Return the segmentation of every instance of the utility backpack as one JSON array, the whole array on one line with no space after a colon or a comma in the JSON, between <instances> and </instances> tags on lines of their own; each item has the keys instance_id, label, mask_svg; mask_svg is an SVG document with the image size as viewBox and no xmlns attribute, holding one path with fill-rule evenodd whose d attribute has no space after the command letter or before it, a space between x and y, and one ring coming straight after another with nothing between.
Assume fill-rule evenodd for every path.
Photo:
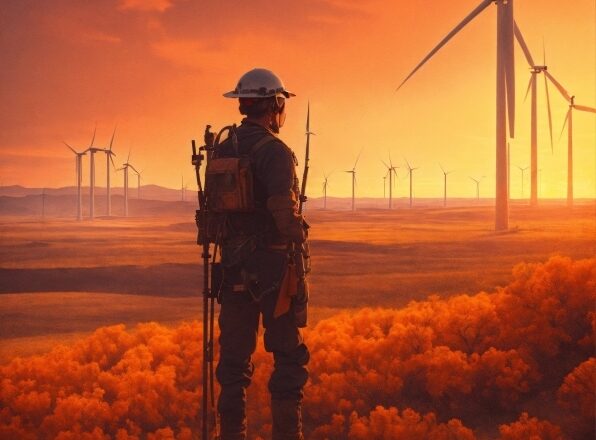
<instances>
[{"instance_id":1,"label":"utility backpack","mask_svg":"<svg viewBox=\"0 0 596 440\"><path fill-rule=\"evenodd\" d=\"M210 242L215 243L225 223L226 214L239 213L249 213L255 211L254 184L254 178L251 163L251 155L269 142L276 138L272 135L264 136L246 152L239 151L235 124L221 129L215 138L207 162L205 174L205 191L207 211L207 232ZM222 135L228 131L227 139L231 142L234 155L230 156L228 152L225 156L221 155L220 146L222 142Z\"/></svg>"}]
</instances>

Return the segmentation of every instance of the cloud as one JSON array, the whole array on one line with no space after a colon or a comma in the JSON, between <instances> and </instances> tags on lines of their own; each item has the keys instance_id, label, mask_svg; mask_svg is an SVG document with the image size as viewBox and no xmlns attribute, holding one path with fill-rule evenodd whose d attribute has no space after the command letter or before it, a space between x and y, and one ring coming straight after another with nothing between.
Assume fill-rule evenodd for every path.
<instances>
[{"instance_id":1,"label":"cloud","mask_svg":"<svg viewBox=\"0 0 596 440\"><path fill-rule=\"evenodd\" d=\"M146 12L163 12L172 7L173 3L173 0L121 0L118 8L122 10L132 10Z\"/></svg>"},{"instance_id":2,"label":"cloud","mask_svg":"<svg viewBox=\"0 0 596 440\"><path fill-rule=\"evenodd\" d=\"M542 264L522 264L515 267L513 283L494 292L414 302L402 309L365 309L324 319L304 334L311 353L310 380L305 393L304 424L310 439L382 439L387 438L472 440L485 437L495 420L510 420L513 413L521 416L498 427L502 440L535 438L552 439L593 437L593 380L596 361L592 356L596 268L596 258L576 261L557 256ZM154 323L140 324L132 331L121 325L100 328L87 338L70 347L58 347L46 355L15 359L0 368L0 438L188 438L200 431L199 418L201 395L201 325L197 321L170 328ZM272 367L271 357L260 344L252 360L257 366L249 392L248 418L251 436L270 437L269 395L266 386ZM537 398L545 402L542 414L530 414L529 408L536 408ZM562 415L572 413L573 421Z\"/></svg>"}]
</instances>

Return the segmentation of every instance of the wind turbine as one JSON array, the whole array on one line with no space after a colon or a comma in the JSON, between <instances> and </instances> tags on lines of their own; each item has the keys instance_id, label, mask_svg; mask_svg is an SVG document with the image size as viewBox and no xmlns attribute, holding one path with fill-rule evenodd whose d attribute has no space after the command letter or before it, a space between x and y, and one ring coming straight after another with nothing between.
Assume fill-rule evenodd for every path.
<instances>
[{"instance_id":1,"label":"wind turbine","mask_svg":"<svg viewBox=\"0 0 596 440\"><path fill-rule=\"evenodd\" d=\"M444 175L444 201L443 206L446 207L447 205L447 175L453 172L454 171L448 171L446 172L443 168L441 164L439 164L440 167Z\"/></svg>"},{"instance_id":2,"label":"wind turbine","mask_svg":"<svg viewBox=\"0 0 596 440\"><path fill-rule=\"evenodd\" d=\"M187 188L187 185L184 184L184 179L182 174L181 192L181 200L184 201L185 201L185 192Z\"/></svg>"},{"instance_id":3,"label":"wind turbine","mask_svg":"<svg viewBox=\"0 0 596 440\"><path fill-rule=\"evenodd\" d=\"M530 68L531 76L526 95L531 91L531 186L530 206L536 206L538 202L538 192L537 187L538 162L537 119L537 75L541 73L546 72L547 68L545 60L545 51L543 46L543 65L536 65L516 23L514 23L514 30L516 38L522 49ZM545 73L544 79L546 94L551 147L551 153L553 149L552 120L547 77Z\"/></svg>"},{"instance_id":4,"label":"wind turbine","mask_svg":"<svg viewBox=\"0 0 596 440\"><path fill-rule=\"evenodd\" d=\"M137 175L137 199L140 200L141 198L141 177L142 171L138 171L133 167L131 165L131 167L135 172Z\"/></svg>"},{"instance_id":5,"label":"wind turbine","mask_svg":"<svg viewBox=\"0 0 596 440\"><path fill-rule=\"evenodd\" d=\"M515 100L514 52L514 15L513 10L514 0L482 0L480 4L459 23L413 70L400 85L397 90L439 50L455 35L472 20L492 3L496 3L497 7L496 105L496 187L495 210L495 229L499 231L508 229L509 211L507 189L507 121L509 125L509 136L514 138Z\"/></svg>"},{"instance_id":6,"label":"wind turbine","mask_svg":"<svg viewBox=\"0 0 596 440\"><path fill-rule=\"evenodd\" d=\"M544 71L544 73L548 79L552 82L569 104L569 108L565 119L561 133L561 136L567 124L568 131L568 161L567 206L573 206L573 140L572 133L573 109L587 112L596 113L596 108L575 104L575 96L570 96L567 91L548 71Z\"/></svg>"},{"instance_id":7,"label":"wind turbine","mask_svg":"<svg viewBox=\"0 0 596 440\"><path fill-rule=\"evenodd\" d=\"M131 151L130 148L127 159L123 166L116 171L122 170L124 173L124 213L125 217L128 217L128 169L131 168L138 173L136 169L130 163L130 157Z\"/></svg>"},{"instance_id":8,"label":"wind turbine","mask_svg":"<svg viewBox=\"0 0 596 440\"><path fill-rule=\"evenodd\" d=\"M413 202L413 176L412 172L420 167L412 168L410 165L408 161L404 158L406 162L409 174L409 190L410 198L409 205L411 209Z\"/></svg>"},{"instance_id":9,"label":"wind turbine","mask_svg":"<svg viewBox=\"0 0 596 440\"><path fill-rule=\"evenodd\" d=\"M107 193L107 216L111 216L111 197L110 176L110 160L113 167L116 168L112 155L113 157L116 154L112 152L112 147L116 130L115 126L112 137L109 144L109 149L103 149L106 154L106 181L107 187L106 185Z\"/></svg>"},{"instance_id":10,"label":"wind turbine","mask_svg":"<svg viewBox=\"0 0 596 440\"><path fill-rule=\"evenodd\" d=\"M361 150L357 157L357 158L352 169L351 170L347 170L344 172L349 173L353 174L352 175L352 211L356 210L355 209L355 194L356 174L356 167L360 157L362 150Z\"/></svg>"},{"instance_id":11,"label":"wind turbine","mask_svg":"<svg viewBox=\"0 0 596 440\"><path fill-rule=\"evenodd\" d=\"M386 180L389 173L388 171L384 177L383 175L383 197L385 200L386 196Z\"/></svg>"},{"instance_id":12,"label":"wind turbine","mask_svg":"<svg viewBox=\"0 0 596 440\"><path fill-rule=\"evenodd\" d=\"M479 187L481 180L486 176L482 176L480 179L476 179L470 176L468 177L476 183L476 188L477 202L479 202Z\"/></svg>"},{"instance_id":13,"label":"wind turbine","mask_svg":"<svg viewBox=\"0 0 596 440\"><path fill-rule=\"evenodd\" d=\"M389 165L388 165L383 161L381 159L381 161L388 171L389 183L389 209L392 209L392 195L393 179L394 175L397 179L397 174L396 169L400 167L392 165L391 155L389 155Z\"/></svg>"},{"instance_id":14,"label":"wind turbine","mask_svg":"<svg viewBox=\"0 0 596 440\"><path fill-rule=\"evenodd\" d=\"M64 143L75 155L76 185L77 183L77 220L80 221L82 220L82 193L81 189L82 183L82 156L86 155L86 150L78 153L75 149L65 142Z\"/></svg>"},{"instance_id":15,"label":"wind turbine","mask_svg":"<svg viewBox=\"0 0 596 440\"><path fill-rule=\"evenodd\" d=\"M328 180L329 176L325 175L324 176L323 188L324 200L324 204L323 209L326 209L327 205L327 196Z\"/></svg>"},{"instance_id":16,"label":"wind turbine","mask_svg":"<svg viewBox=\"0 0 596 440\"><path fill-rule=\"evenodd\" d=\"M90 145L87 150L90 154L90 207L89 214L91 219L95 218L94 217L94 205L95 183L95 165L94 154L97 152L105 152L105 149L94 147L93 144L95 139L96 131L96 127L95 127L92 139Z\"/></svg>"},{"instance_id":17,"label":"wind turbine","mask_svg":"<svg viewBox=\"0 0 596 440\"><path fill-rule=\"evenodd\" d=\"M516 167L521 171L521 178L522 176L521 183L521 196L523 200L524 194L524 175L525 171L530 167L527 166L523 168L519 166Z\"/></svg>"}]
</instances>

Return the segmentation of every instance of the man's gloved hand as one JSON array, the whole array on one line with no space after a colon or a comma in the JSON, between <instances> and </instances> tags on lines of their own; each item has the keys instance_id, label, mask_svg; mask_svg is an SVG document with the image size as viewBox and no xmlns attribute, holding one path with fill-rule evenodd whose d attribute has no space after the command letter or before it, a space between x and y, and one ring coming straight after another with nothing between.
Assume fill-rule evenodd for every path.
<instances>
[{"instance_id":1,"label":"man's gloved hand","mask_svg":"<svg viewBox=\"0 0 596 440\"><path fill-rule=\"evenodd\" d=\"M292 192L285 195L278 195L269 197L267 201L267 208L271 213L273 217L280 234L289 240L295 243L300 244L304 242L306 238L305 228L304 230L302 216L297 213L297 204L294 193Z\"/></svg>"}]
</instances>

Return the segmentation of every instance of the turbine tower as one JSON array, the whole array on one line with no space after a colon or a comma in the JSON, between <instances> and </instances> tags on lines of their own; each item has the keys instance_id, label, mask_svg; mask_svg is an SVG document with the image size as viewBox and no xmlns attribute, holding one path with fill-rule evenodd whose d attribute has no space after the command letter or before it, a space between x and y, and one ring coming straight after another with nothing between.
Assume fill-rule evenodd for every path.
<instances>
[{"instance_id":1,"label":"turbine tower","mask_svg":"<svg viewBox=\"0 0 596 440\"><path fill-rule=\"evenodd\" d=\"M355 209L355 194L356 174L356 167L360 157L362 150L361 150L357 157L357 158L352 169L350 170L346 170L345 172L352 174L352 211L356 210Z\"/></svg>"},{"instance_id":2,"label":"turbine tower","mask_svg":"<svg viewBox=\"0 0 596 440\"><path fill-rule=\"evenodd\" d=\"M545 76L553 83L560 93L569 104L569 108L565 120L561 134L563 133L566 125L568 130L568 160L567 205L572 207L573 203L573 139L572 134L573 130L572 126L573 116L573 109L587 112L596 113L596 108L575 104L575 96L570 96L567 91L548 71L544 71Z\"/></svg>"},{"instance_id":3,"label":"turbine tower","mask_svg":"<svg viewBox=\"0 0 596 440\"><path fill-rule=\"evenodd\" d=\"M459 23L413 70L400 85L397 90L439 50L455 35L472 20L492 3L496 3L497 8L496 93L496 187L495 210L495 229L499 231L508 229L509 211L507 189L507 122L509 123L509 136L514 138L515 100L514 52L514 0L482 0L480 4Z\"/></svg>"},{"instance_id":4,"label":"turbine tower","mask_svg":"<svg viewBox=\"0 0 596 440\"><path fill-rule=\"evenodd\" d=\"M394 181L393 182L393 178L395 175L397 181L397 174L396 169L400 167L392 165L391 155L389 155L389 165L388 165L383 161L381 159L381 161L388 171L389 183L389 209L392 209L392 189Z\"/></svg>"},{"instance_id":5,"label":"turbine tower","mask_svg":"<svg viewBox=\"0 0 596 440\"><path fill-rule=\"evenodd\" d=\"M388 171L384 177L383 175L383 197L385 200L386 196L386 180L389 173Z\"/></svg>"},{"instance_id":6,"label":"turbine tower","mask_svg":"<svg viewBox=\"0 0 596 440\"><path fill-rule=\"evenodd\" d=\"M82 156L86 155L86 150L78 153L75 149L65 142L64 143L75 155L75 163L77 191L77 220L80 221L82 220L82 192L81 188L82 184Z\"/></svg>"},{"instance_id":7,"label":"turbine tower","mask_svg":"<svg viewBox=\"0 0 596 440\"><path fill-rule=\"evenodd\" d=\"M305 158L303 177L302 183L299 196L300 201L299 210L298 214L301 214L304 209L306 205L307 198L306 193L306 177L308 173L309 167L309 163L308 163L310 155L310 136L316 134L310 131L310 103L308 100L307 109L306 129L305 133L306 137Z\"/></svg>"},{"instance_id":8,"label":"turbine tower","mask_svg":"<svg viewBox=\"0 0 596 440\"><path fill-rule=\"evenodd\" d=\"M515 22L514 29L516 38L522 49L530 68L531 76L526 95L531 91L531 185L530 206L536 206L538 202L538 162L537 117L537 76L541 73L546 72L547 68L545 60L545 51L543 46L543 65L536 65L519 29ZM546 95L551 146L551 153L553 149L552 120L547 77L544 74L544 79Z\"/></svg>"},{"instance_id":9,"label":"turbine tower","mask_svg":"<svg viewBox=\"0 0 596 440\"><path fill-rule=\"evenodd\" d=\"M444 194L443 207L446 207L447 205L447 178L448 174L452 173L454 171L448 171L446 172L443 168L441 164L439 164L440 167L444 175Z\"/></svg>"},{"instance_id":10,"label":"turbine tower","mask_svg":"<svg viewBox=\"0 0 596 440\"><path fill-rule=\"evenodd\" d=\"M106 174L107 208L107 216L111 216L111 197L110 176L110 161L115 169L116 167L112 156L115 156L115 153L111 152L116 130L115 126L112 137L109 144L109 149L103 149L106 154Z\"/></svg>"},{"instance_id":11,"label":"turbine tower","mask_svg":"<svg viewBox=\"0 0 596 440\"><path fill-rule=\"evenodd\" d=\"M93 219L95 215L94 208L95 182L95 161L94 157L95 153L100 152L105 152L106 150L102 148L94 147L93 144L95 139L96 131L95 127L91 142L89 147L86 151L90 152L90 206L89 213L90 219Z\"/></svg>"},{"instance_id":12,"label":"turbine tower","mask_svg":"<svg viewBox=\"0 0 596 440\"><path fill-rule=\"evenodd\" d=\"M471 180L473 180L476 184L476 190L477 202L479 202L479 188L481 180L486 176L482 176L480 179L476 179L470 176L469 176Z\"/></svg>"},{"instance_id":13,"label":"turbine tower","mask_svg":"<svg viewBox=\"0 0 596 440\"><path fill-rule=\"evenodd\" d=\"M405 158L409 174L409 195L410 193L409 207L412 208L413 202L413 176L412 172L420 167L412 168L409 163Z\"/></svg>"},{"instance_id":14,"label":"turbine tower","mask_svg":"<svg viewBox=\"0 0 596 440\"><path fill-rule=\"evenodd\" d=\"M516 167L521 171L521 197L523 200L524 194L524 176L525 172L529 167L527 166L523 168L519 166Z\"/></svg>"}]
</instances>

